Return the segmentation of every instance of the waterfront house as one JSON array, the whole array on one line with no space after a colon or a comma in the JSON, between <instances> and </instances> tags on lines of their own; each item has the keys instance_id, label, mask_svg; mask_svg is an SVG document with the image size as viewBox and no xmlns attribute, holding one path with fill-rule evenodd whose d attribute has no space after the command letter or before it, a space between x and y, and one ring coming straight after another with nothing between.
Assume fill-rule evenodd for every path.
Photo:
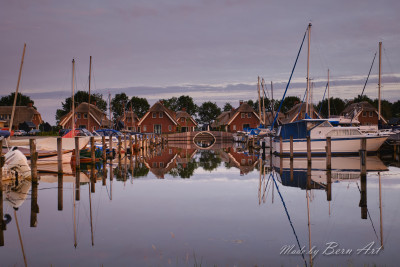
<instances>
[{"instance_id":1,"label":"waterfront house","mask_svg":"<svg viewBox=\"0 0 400 267\"><path fill-rule=\"evenodd\" d=\"M39 125L43 122L41 115L33 106L33 103L29 102L26 106L16 106L14 115L13 124L13 130L21 129L26 130L22 125L29 125L28 131L31 129L39 129ZM12 110L13 106L0 106L0 120L5 120L4 127L8 127L11 119Z\"/></svg>"},{"instance_id":2,"label":"waterfront house","mask_svg":"<svg viewBox=\"0 0 400 267\"><path fill-rule=\"evenodd\" d=\"M226 162L229 167L235 167L239 169L240 171L240 175L242 176L249 173L253 171L258 162L258 161L257 157L253 154L237 153L239 152L235 151L232 147L228 147L230 148L222 149L220 155L224 162Z\"/></svg>"},{"instance_id":3,"label":"waterfront house","mask_svg":"<svg viewBox=\"0 0 400 267\"><path fill-rule=\"evenodd\" d=\"M306 110L306 103L301 102L296 104L291 108L291 109L284 114L284 118L281 119L282 124L291 123L305 118ZM311 111L309 110L308 112L308 116L314 119L323 119L317 111L317 108L313 105L309 105Z\"/></svg>"},{"instance_id":4,"label":"waterfront house","mask_svg":"<svg viewBox=\"0 0 400 267\"><path fill-rule=\"evenodd\" d=\"M341 115L351 119L359 121L360 125L363 126L377 126L378 124L378 115L379 117L378 111L374 106L366 101L365 101L357 103L353 103L346 107L341 114ZM381 117L383 124L387 124L387 122L381 115Z\"/></svg>"},{"instance_id":5,"label":"waterfront house","mask_svg":"<svg viewBox=\"0 0 400 267\"><path fill-rule=\"evenodd\" d=\"M101 128L112 128L112 122L107 118L106 113L100 110L96 105L96 103L90 104L90 114L88 114L89 110L89 104L86 102L81 102L75 109L75 128L85 128L92 132ZM64 116L60 119L59 125L63 128L70 129L72 128L72 110ZM89 123L90 129L87 128Z\"/></svg>"},{"instance_id":6,"label":"waterfront house","mask_svg":"<svg viewBox=\"0 0 400 267\"><path fill-rule=\"evenodd\" d=\"M131 110L127 111L125 111L125 113L117 120L122 123L124 127L124 129L135 132L139 130L137 130L139 119L139 118L135 112Z\"/></svg>"},{"instance_id":7,"label":"waterfront house","mask_svg":"<svg viewBox=\"0 0 400 267\"><path fill-rule=\"evenodd\" d=\"M167 134L172 133L183 131L193 131L195 126L197 126L196 121L184 110L175 112L167 108L163 105L162 101L157 101L149 110L140 120L137 124L140 132L145 133Z\"/></svg>"},{"instance_id":8,"label":"waterfront house","mask_svg":"<svg viewBox=\"0 0 400 267\"><path fill-rule=\"evenodd\" d=\"M147 158L146 157L144 162L146 166L156 177L160 179L164 179L165 174L167 174L172 168L176 167L176 159L178 155L177 150L176 148L168 147L167 148L163 150L159 153L151 157Z\"/></svg>"},{"instance_id":9,"label":"waterfront house","mask_svg":"<svg viewBox=\"0 0 400 267\"><path fill-rule=\"evenodd\" d=\"M259 126L260 122L259 116L251 106L247 102L241 101L239 103L239 107L230 111L226 111L221 113L215 120L211 125L212 128L223 131L229 132L233 132L242 131L247 128L255 128Z\"/></svg>"}]
</instances>

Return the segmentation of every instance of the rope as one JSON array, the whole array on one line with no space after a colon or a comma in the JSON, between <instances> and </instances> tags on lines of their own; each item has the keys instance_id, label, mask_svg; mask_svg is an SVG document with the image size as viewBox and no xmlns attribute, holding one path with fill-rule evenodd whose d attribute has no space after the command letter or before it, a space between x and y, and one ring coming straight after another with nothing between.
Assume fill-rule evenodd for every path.
<instances>
[{"instance_id":1,"label":"rope","mask_svg":"<svg viewBox=\"0 0 400 267\"><path fill-rule=\"evenodd\" d=\"M284 200L278 186L274 177L273 173L271 172L270 176L272 176L273 181L278 192L282 203L283 205L287 216L296 239L298 247L299 247L300 251L302 251L299 240L295 230L289 214ZM304 256L304 253L302 252L302 257L305 263L305 266L307 267L307 262Z\"/></svg>"},{"instance_id":2,"label":"rope","mask_svg":"<svg viewBox=\"0 0 400 267\"><path fill-rule=\"evenodd\" d=\"M369 211L368 207L367 209L367 213L372 225L373 229L378 240L379 240L379 237L378 236L375 228L371 217ZM358 182L356 184L359 191L361 194L361 191L359 187Z\"/></svg>"},{"instance_id":3,"label":"rope","mask_svg":"<svg viewBox=\"0 0 400 267\"><path fill-rule=\"evenodd\" d=\"M305 98L307 90L308 89L306 89L304 94L302 102L299 109L298 113L296 117L298 117L301 111L303 103L304 103Z\"/></svg>"},{"instance_id":4,"label":"rope","mask_svg":"<svg viewBox=\"0 0 400 267\"><path fill-rule=\"evenodd\" d=\"M369 72L363 88L360 98L361 98L364 93L369 77L374 63L376 56L377 52L375 52L374 56Z\"/></svg>"},{"instance_id":5,"label":"rope","mask_svg":"<svg viewBox=\"0 0 400 267\"><path fill-rule=\"evenodd\" d=\"M272 125L271 126L271 130L273 130L273 126L274 126L283 103L283 101L285 97L289 86L294 72L295 68L297 64L298 59L304 43L305 38L307 34L308 29L308 25L307 28L307 29L304 34L301 45L296 58L291 74L284 93L278 109L276 114Z\"/></svg>"}]
</instances>

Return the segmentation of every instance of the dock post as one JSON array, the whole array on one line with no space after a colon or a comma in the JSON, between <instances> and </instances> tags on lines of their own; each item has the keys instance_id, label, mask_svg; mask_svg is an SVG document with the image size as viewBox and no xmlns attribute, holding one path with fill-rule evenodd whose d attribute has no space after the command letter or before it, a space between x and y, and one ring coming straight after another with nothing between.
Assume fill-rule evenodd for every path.
<instances>
[{"instance_id":1,"label":"dock post","mask_svg":"<svg viewBox=\"0 0 400 267\"><path fill-rule=\"evenodd\" d=\"M63 173L62 156L62 139L61 137L57 137L57 159L58 169L58 173Z\"/></svg>"},{"instance_id":2,"label":"dock post","mask_svg":"<svg viewBox=\"0 0 400 267\"><path fill-rule=\"evenodd\" d=\"M366 180L366 169L367 171L366 164L366 157L367 153L366 148L367 141L365 137L361 139L360 159L361 179L360 177L361 183L360 201L359 205L361 208L361 218L363 219L367 219L367 211L368 213L367 204L367 194L366 187L367 189Z\"/></svg>"},{"instance_id":3,"label":"dock post","mask_svg":"<svg viewBox=\"0 0 400 267\"><path fill-rule=\"evenodd\" d=\"M95 164L92 164L91 166L90 175L91 191L91 193L95 193L95 186L97 179L96 180L95 169Z\"/></svg>"},{"instance_id":4,"label":"dock post","mask_svg":"<svg viewBox=\"0 0 400 267\"><path fill-rule=\"evenodd\" d=\"M326 166L327 170L330 170L331 168L331 137L326 137Z\"/></svg>"},{"instance_id":5,"label":"dock post","mask_svg":"<svg viewBox=\"0 0 400 267\"><path fill-rule=\"evenodd\" d=\"M283 143L282 136L280 136L280 150L279 154L282 158L283 154Z\"/></svg>"},{"instance_id":6,"label":"dock post","mask_svg":"<svg viewBox=\"0 0 400 267\"><path fill-rule=\"evenodd\" d=\"M32 184L36 183L38 182L37 175L37 162L38 154L36 151L36 141L35 139L31 139L29 140L30 146L31 165L31 174Z\"/></svg>"},{"instance_id":7,"label":"dock post","mask_svg":"<svg viewBox=\"0 0 400 267\"><path fill-rule=\"evenodd\" d=\"M109 136L109 156L107 157L112 158L113 156L113 149L112 140L112 136Z\"/></svg>"},{"instance_id":8,"label":"dock post","mask_svg":"<svg viewBox=\"0 0 400 267\"><path fill-rule=\"evenodd\" d=\"M122 150L121 136L118 136L118 152L117 150L118 155L118 159L121 160L121 148Z\"/></svg>"},{"instance_id":9,"label":"dock post","mask_svg":"<svg viewBox=\"0 0 400 267\"><path fill-rule=\"evenodd\" d=\"M272 144L273 146L272 136L270 136L270 155L272 155L273 151L273 147Z\"/></svg>"},{"instance_id":10,"label":"dock post","mask_svg":"<svg viewBox=\"0 0 400 267\"><path fill-rule=\"evenodd\" d=\"M91 147L90 152L91 150L91 162L93 166L95 163L95 147L94 136L91 136L90 139Z\"/></svg>"},{"instance_id":11,"label":"dock post","mask_svg":"<svg viewBox=\"0 0 400 267\"><path fill-rule=\"evenodd\" d=\"M63 173L58 173L58 210L61 211L63 210Z\"/></svg>"},{"instance_id":12,"label":"dock post","mask_svg":"<svg viewBox=\"0 0 400 267\"><path fill-rule=\"evenodd\" d=\"M135 133L135 146L134 144L135 151L137 146L138 148L137 136ZM135 152L136 154L136 151Z\"/></svg>"},{"instance_id":13,"label":"dock post","mask_svg":"<svg viewBox=\"0 0 400 267\"><path fill-rule=\"evenodd\" d=\"M131 156L133 153L133 139L132 135L129 135L129 140L130 154Z\"/></svg>"},{"instance_id":14,"label":"dock post","mask_svg":"<svg viewBox=\"0 0 400 267\"><path fill-rule=\"evenodd\" d=\"M80 200L80 171L78 170L76 170L75 175L76 175L75 186L75 200L78 201Z\"/></svg>"},{"instance_id":15,"label":"dock post","mask_svg":"<svg viewBox=\"0 0 400 267\"><path fill-rule=\"evenodd\" d=\"M76 136L75 139L75 163L76 169L79 173L80 167L80 156L79 141L79 137Z\"/></svg>"},{"instance_id":16,"label":"dock post","mask_svg":"<svg viewBox=\"0 0 400 267\"><path fill-rule=\"evenodd\" d=\"M290 136L290 159L293 160L293 136Z\"/></svg>"},{"instance_id":17,"label":"dock post","mask_svg":"<svg viewBox=\"0 0 400 267\"><path fill-rule=\"evenodd\" d=\"M310 136L307 136L307 161L310 162L311 162L311 141Z\"/></svg>"},{"instance_id":18,"label":"dock post","mask_svg":"<svg viewBox=\"0 0 400 267\"><path fill-rule=\"evenodd\" d=\"M266 147L265 144L265 140L262 140L262 158L264 161L266 157L265 152Z\"/></svg>"},{"instance_id":19,"label":"dock post","mask_svg":"<svg viewBox=\"0 0 400 267\"><path fill-rule=\"evenodd\" d=\"M125 155L127 155L127 144L126 131L124 134L124 147Z\"/></svg>"},{"instance_id":20,"label":"dock post","mask_svg":"<svg viewBox=\"0 0 400 267\"><path fill-rule=\"evenodd\" d=\"M105 161L103 161L103 165L102 168L103 166L103 170L102 185L105 186L106 186L107 172L107 162Z\"/></svg>"},{"instance_id":21,"label":"dock post","mask_svg":"<svg viewBox=\"0 0 400 267\"><path fill-rule=\"evenodd\" d=\"M332 182L331 177L332 179L332 174L331 169L327 169L326 173L327 177L327 201L331 201L332 199Z\"/></svg>"},{"instance_id":22,"label":"dock post","mask_svg":"<svg viewBox=\"0 0 400 267\"><path fill-rule=\"evenodd\" d=\"M36 227L37 225L37 215L39 212L39 207L37 202L38 194L38 184L36 183L32 183L31 194L31 210L30 223L30 227Z\"/></svg>"},{"instance_id":23,"label":"dock post","mask_svg":"<svg viewBox=\"0 0 400 267\"><path fill-rule=\"evenodd\" d=\"M102 155L103 163L107 162L106 161L106 145L105 136L102 136Z\"/></svg>"}]
</instances>

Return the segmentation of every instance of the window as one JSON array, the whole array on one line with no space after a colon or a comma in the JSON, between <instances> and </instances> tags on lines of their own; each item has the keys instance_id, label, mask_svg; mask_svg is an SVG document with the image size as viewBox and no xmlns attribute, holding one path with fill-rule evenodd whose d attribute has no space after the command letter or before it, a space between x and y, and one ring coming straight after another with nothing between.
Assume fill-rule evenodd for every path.
<instances>
[{"instance_id":1,"label":"window","mask_svg":"<svg viewBox=\"0 0 400 267\"><path fill-rule=\"evenodd\" d=\"M78 119L81 119L81 113L78 113L77 115Z\"/></svg>"},{"instance_id":2,"label":"window","mask_svg":"<svg viewBox=\"0 0 400 267\"><path fill-rule=\"evenodd\" d=\"M250 128L250 125L248 124L243 124L243 130L247 128Z\"/></svg>"},{"instance_id":3,"label":"window","mask_svg":"<svg viewBox=\"0 0 400 267\"><path fill-rule=\"evenodd\" d=\"M169 152L167 153L172 154L172 149L169 149Z\"/></svg>"},{"instance_id":4,"label":"window","mask_svg":"<svg viewBox=\"0 0 400 267\"><path fill-rule=\"evenodd\" d=\"M164 167L164 163L163 162L159 162L159 167L162 168Z\"/></svg>"},{"instance_id":5,"label":"window","mask_svg":"<svg viewBox=\"0 0 400 267\"><path fill-rule=\"evenodd\" d=\"M235 132L236 128L236 125L233 125L233 129Z\"/></svg>"},{"instance_id":6,"label":"window","mask_svg":"<svg viewBox=\"0 0 400 267\"><path fill-rule=\"evenodd\" d=\"M241 118L245 118L245 113L241 113Z\"/></svg>"},{"instance_id":7,"label":"window","mask_svg":"<svg viewBox=\"0 0 400 267\"><path fill-rule=\"evenodd\" d=\"M141 129L139 125L138 130L139 133Z\"/></svg>"},{"instance_id":8,"label":"window","mask_svg":"<svg viewBox=\"0 0 400 267\"><path fill-rule=\"evenodd\" d=\"M133 130L131 131L136 131L135 127L130 128Z\"/></svg>"},{"instance_id":9,"label":"window","mask_svg":"<svg viewBox=\"0 0 400 267\"><path fill-rule=\"evenodd\" d=\"M249 118L251 118L252 114L253 113L248 113L247 116Z\"/></svg>"},{"instance_id":10,"label":"window","mask_svg":"<svg viewBox=\"0 0 400 267\"><path fill-rule=\"evenodd\" d=\"M172 131L172 125L169 125L168 128L169 131Z\"/></svg>"},{"instance_id":11,"label":"window","mask_svg":"<svg viewBox=\"0 0 400 267\"><path fill-rule=\"evenodd\" d=\"M86 113L84 113L84 118L87 119L88 118L88 114Z\"/></svg>"},{"instance_id":12,"label":"window","mask_svg":"<svg viewBox=\"0 0 400 267\"><path fill-rule=\"evenodd\" d=\"M246 163L246 159L241 159L241 165L245 165Z\"/></svg>"},{"instance_id":13,"label":"window","mask_svg":"<svg viewBox=\"0 0 400 267\"><path fill-rule=\"evenodd\" d=\"M181 122L185 122L185 118L181 118Z\"/></svg>"},{"instance_id":14,"label":"window","mask_svg":"<svg viewBox=\"0 0 400 267\"><path fill-rule=\"evenodd\" d=\"M143 131L146 132L147 130L147 126L145 124L143 127Z\"/></svg>"},{"instance_id":15,"label":"window","mask_svg":"<svg viewBox=\"0 0 400 267\"><path fill-rule=\"evenodd\" d=\"M251 165L252 163L252 159L248 159L248 164Z\"/></svg>"},{"instance_id":16,"label":"window","mask_svg":"<svg viewBox=\"0 0 400 267\"><path fill-rule=\"evenodd\" d=\"M79 125L79 128L86 128L86 125Z\"/></svg>"},{"instance_id":17,"label":"window","mask_svg":"<svg viewBox=\"0 0 400 267\"><path fill-rule=\"evenodd\" d=\"M161 125L157 124L155 125L154 126L154 133L157 134L161 134L162 133L161 129Z\"/></svg>"},{"instance_id":18,"label":"window","mask_svg":"<svg viewBox=\"0 0 400 267\"><path fill-rule=\"evenodd\" d=\"M153 168L157 168L157 162L153 162L152 165Z\"/></svg>"},{"instance_id":19,"label":"window","mask_svg":"<svg viewBox=\"0 0 400 267\"><path fill-rule=\"evenodd\" d=\"M163 112L160 112L159 114L159 118L163 118Z\"/></svg>"},{"instance_id":20,"label":"window","mask_svg":"<svg viewBox=\"0 0 400 267\"><path fill-rule=\"evenodd\" d=\"M373 117L373 111L370 111L369 113L369 117Z\"/></svg>"},{"instance_id":21,"label":"window","mask_svg":"<svg viewBox=\"0 0 400 267\"><path fill-rule=\"evenodd\" d=\"M156 118L156 113L154 111L152 114L152 118Z\"/></svg>"},{"instance_id":22,"label":"window","mask_svg":"<svg viewBox=\"0 0 400 267\"><path fill-rule=\"evenodd\" d=\"M364 111L362 114L362 117L367 117L367 112Z\"/></svg>"},{"instance_id":23,"label":"window","mask_svg":"<svg viewBox=\"0 0 400 267\"><path fill-rule=\"evenodd\" d=\"M93 130L95 131L96 130L96 126L93 126Z\"/></svg>"}]
</instances>

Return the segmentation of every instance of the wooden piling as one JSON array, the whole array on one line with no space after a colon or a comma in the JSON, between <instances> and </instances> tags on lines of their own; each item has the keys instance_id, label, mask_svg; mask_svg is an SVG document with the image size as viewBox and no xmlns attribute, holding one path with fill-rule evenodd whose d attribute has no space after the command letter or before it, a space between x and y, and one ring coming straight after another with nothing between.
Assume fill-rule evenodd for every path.
<instances>
[{"instance_id":1,"label":"wooden piling","mask_svg":"<svg viewBox=\"0 0 400 267\"><path fill-rule=\"evenodd\" d=\"M96 180L95 170L95 166L93 163L91 166L90 176L91 192L94 193L95 193L95 186L96 182L97 178Z\"/></svg>"},{"instance_id":2,"label":"wooden piling","mask_svg":"<svg viewBox=\"0 0 400 267\"><path fill-rule=\"evenodd\" d=\"M113 157L113 153L111 152L113 152L112 137L113 136L109 136L109 156L107 157L112 158Z\"/></svg>"},{"instance_id":3,"label":"wooden piling","mask_svg":"<svg viewBox=\"0 0 400 267\"><path fill-rule=\"evenodd\" d=\"M327 201L331 201L332 199L332 174L331 169L327 169L326 173L327 177Z\"/></svg>"},{"instance_id":4,"label":"wooden piling","mask_svg":"<svg viewBox=\"0 0 400 267\"><path fill-rule=\"evenodd\" d=\"M37 215L39 212L39 207L37 202L38 196L38 184L36 183L32 183L31 194L31 210L30 223L30 227L36 227L37 225Z\"/></svg>"},{"instance_id":5,"label":"wooden piling","mask_svg":"<svg viewBox=\"0 0 400 267\"><path fill-rule=\"evenodd\" d=\"M121 148L122 150L121 136L118 136L118 155L119 161L121 158Z\"/></svg>"},{"instance_id":6,"label":"wooden piling","mask_svg":"<svg viewBox=\"0 0 400 267\"><path fill-rule=\"evenodd\" d=\"M273 145L272 147L273 143L272 136L270 136L270 155L272 155L273 151Z\"/></svg>"},{"instance_id":7,"label":"wooden piling","mask_svg":"<svg viewBox=\"0 0 400 267\"><path fill-rule=\"evenodd\" d=\"M36 151L36 141L35 139L31 139L29 140L30 146L31 165L31 175L32 183L36 183L38 182L37 175L37 162L38 154Z\"/></svg>"},{"instance_id":8,"label":"wooden piling","mask_svg":"<svg viewBox=\"0 0 400 267\"><path fill-rule=\"evenodd\" d=\"M331 137L327 137L326 140L326 166L327 170L330 170L331 168Z\"/></svg>"},{"instance_id":9,"label":"wooden piling","mask_svg":"<svg viewBox=\"0 0 400 267\"><path fill-rule=\"evenodd\" d=\"M264 161L266 157L265 150L266 149L265 140L262 140L261 144L262 142L262 158Z\"/></svg>"},{"instance_id":10,"label":"wooden piling","mask_svg":"<svg viewBox=\"0 0 400 267\"><path fill-rule=\"evenodd\" d=\"M311 159L311 141L310 136L307 136L307 159L310 163Z\"/></svg>"},{"instance_id":11,"label":"wooden piling","mask_svg":"<svg viewBox=\"0 0 400 267\"><path fill-rule=\"evenodd\" d=\"M91 146L90 150L91 154L91 164L94 165L96 160L95 157L95 145L94 136L91 136L90 139Z\"/></svg>"},{"instance_id":12,"label":"wooden piling","mask_svg":"<svg viewBox=\"0 0 400 267\"><path fill-rule=\"evenodd\" d=\"M135 148L138 147L138 141L137 143L138 139L137 141L137 136L135 133L135 147L134 145ZM136 151L135 150L135 152L136 152Z\"/></svg>"},{"instance_id":13,"label":"wooden piling","mask_svg":"<svg viewBox=\"0 0 400 267\"><path fill-rule=\"evenodd\" d=\"M75 186L75 200L78 201L80 200L80 171L78 170L76 170L75 175L76 175Z\"/></svg>"},{"instance_id":14,"label":"wooden piling","mask_svg":"<svg viewBox=\"0 0 400 267\"><path fill-rule=\"evenodd\" d=\"M102 155L103 165L106 161L106 145L105 136L102 136Z\"/></svg>"},{"instance_id":15,"label":"wooden piling","mask_svg":"<svg viewBox=\"0 0 400 267\"><path fill-rule=\"evenodd\" d=\"M366 157L367 153L366 148L367 140L365 137L361 139L360 146L360 162L361 179L360 177L361 183L360 203L359 205L361 208L361 218L363 219L367 219L367 215L368 211L367 206L367 191L366 178L367 174L366 169L367 171L366 161Z\"/></svg>"},{"instance_id":16,"label":"wooden piling","mask_svg":"<svg viewBox=\"0 0 400 267\"><path fill-rule=\"evenodd\" d=\"M283 154L283 142L282 137L281 135L279 139L280 141L280 150L279 154L282 158Z\"/></svg>"},{"instance_id":17,"label":"wooden piling","mask_svg":"<svg viewBox=\"0 0 400 267\"><path fill-rule=\"evenodd\" d=\"M62 139L61 137L57 137L57 159L58 169L58 173L63 173L63 169L62 152Z\"/></svg>"},{"instance_id":18,"label":"wooden piling","mask_svg":"<svg viewBox=\"0 0 400 267\"><path fill-rule=\"evenodd\" d=\"M58 210L61 211L63 210L63 175L62 173L58 173Z\"/></svg>"},{"instance_id":19,"label":"wooden piling","mask_svg":"<svg viewBox=\"0 0 400 267\"><path fill-rule=\"evenodd\" d=\"M290 136L290 159L293 159L293 136Z\"/></svg>"},{"instance_id":20,"label":"wooden piling","mask_svg":"<svg viewBox=\"0 0 400 267\"><path fill-rule=\"evenodd\" d=\"M79 141L79 137L75 137L75 164L77 172L79 169L80 171L80 156Z\"/></svg>"},{"instance_id":21,"label":"wooden piling","mask_svg":"<svg viewBox=\"0 0 400 267\"><path fill-rule=\"evenodd\" d=\"M105 186L106 186L107 172L107 162L105 161L103 161L103 170L102 185Z\"/></svg>"},{"instance_id":22,"label":"wooden piling","mask_svg":"<svg viewBox=\"0 0 400 267\"><path fill-rule=\"evenodd\" d=\"M124 146L125 156L127 153L127 144L126 131L124 134Z\"/></svg>"},{"instance_id":23,"label":"wooden piling","mask_svg":"<svg viewBox=\"0 0 400 267\"><path fill-rule=\"evenodd\" d=\"M129 135L129 141L130 155L134 154L133 153L133 139L132 135Z\"/></svg>"}]
</instances>

